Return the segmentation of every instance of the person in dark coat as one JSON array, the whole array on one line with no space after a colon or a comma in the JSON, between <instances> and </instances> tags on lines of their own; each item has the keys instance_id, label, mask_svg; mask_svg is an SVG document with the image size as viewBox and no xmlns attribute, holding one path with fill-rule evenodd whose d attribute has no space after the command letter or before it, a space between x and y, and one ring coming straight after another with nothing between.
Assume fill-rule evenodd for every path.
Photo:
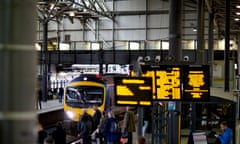
<instances>
[{"instance_id":1,"label":"person in dark coat","mask_svg":"<svg viewBox=\"0 0 240 144\"><path fill-rule=\"evenodd\" d=\"M93 127L93 131L95 131L100 123L100 118L101 120L102 114L100 110L99 110L97 105L95 105L97 104L93 105L93 110L95 111L93 117L94 126Z\"/></svg>"},{"instance_id":2,"label":"person in dark coat","mask_svg":"<svg viewBox=\"0 0 240 144\"><path fill-rule=\"evenodd\" d=\"M55 144L66 144L66 131L63 129L62 122L57 122L56 126L56 130L52 133L52 136L55 142Z\"/></svg>"},{"instance_id":3,"label":"person in dark coat","mask_svg":"<svg viewBox=\"0 0 240 144\"><path fill-rule=\"evenodd\" d=\"M136 125L135 121L135 117L134 112L129 110L129 107L126 107L126 111L124 117L123 126L122 133L127 133L127 137L128 141L127 144L132 144L133 138L133 132L137 131L136 130L135 123Z\"/></svg>"},{"instance_id":4,"label":"person in dark coat","mask_svg":"<svg viewBox=\"0 0 240 144\"><path fill-rule=\"evenodd\" d=\"M37 127L38 135L37 140L37 144L43 144L44 143L44 139L48 136L48 133L45 131L40 123L37 123Z\"/></svg>"},{"instance_id":5,"label":"person in dark coat","mask_svg":"<svg viewBox=\"0 0 240 144\"><path fill-rule=\"evenodd\" d=\"M92 135L92 123L89 117L89 113L88 115L85 111L81 118L81 122L79 126L80 126L80 132L79 136L82 140L82 144L92 144L91 133Z\"/></svg>"},{"instance_id":6,"label":"person in dark coat","mask_svg":"<svg viewBox=\"0 0 240 144\"><path fill-rule=\"evenodd\" d=\"M112 123L113 123L118 120L115 119L115 117L113 113L114 112L109 112L108 115L108 120L107 118L103 133L105 144L118 144L120 143L121 131L120 129L119 132L111 132L112 127L111 129Z\"/></svg>"}]
</instances>

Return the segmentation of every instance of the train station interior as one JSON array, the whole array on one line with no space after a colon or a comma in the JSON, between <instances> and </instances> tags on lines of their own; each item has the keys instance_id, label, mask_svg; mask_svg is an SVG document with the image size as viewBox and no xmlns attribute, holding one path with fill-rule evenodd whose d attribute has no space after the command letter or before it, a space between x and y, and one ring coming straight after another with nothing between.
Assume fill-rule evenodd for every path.
<instances>
[{"instance_id":1,"label":"train station interior","mask_svg":"<svg viewBox=\"0 0 240 144\"><path fill-rule=\"evenodd\" d=\"M39 134L35 128L38 124L50 134L56 129L55 124L61 122L67 134L66 144L89 144L79 137L80 130L78 129L81 117L85 112L93 116L95 111L95 105L100 111L108 114L119 122L119 127L125 129L126 114L130 111L134 113L136 131L133 131L133 138L128 138L126 144L137 143L139 138L145 138L146 142L141 144L215 144L218 140L222 142L221 136L225 136L225 131L219 127L226 124L231 131L228 144L240 144L240 55L240 13L240 1L236 0L35 0L0 0L0 7L0 140L0 144L55 144L53 143L38 143ZM122 132L118 143L124 144L124 132ZM100 144L102 140L92 139L92 143Z\"/></svg>"}]
</instances>

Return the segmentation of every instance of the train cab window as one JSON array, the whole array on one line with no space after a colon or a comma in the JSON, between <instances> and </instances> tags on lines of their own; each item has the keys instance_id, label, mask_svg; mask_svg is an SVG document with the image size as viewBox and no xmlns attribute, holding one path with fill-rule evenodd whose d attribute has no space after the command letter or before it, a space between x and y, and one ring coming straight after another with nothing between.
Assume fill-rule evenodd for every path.
<instances>
[{"instance_id":1,"label":"train cab window","mask_svg":"<svg viewBox=\"0 0 240 144\"><path fill-rule=\"evenodd\" d=\"M76 86L74 87L67 87L66 96L66 103L71 106L76 107L91 107L93 104L102 105L104 96L104 89L102 87L90 86Z\"/></svg>"}]
</instances>

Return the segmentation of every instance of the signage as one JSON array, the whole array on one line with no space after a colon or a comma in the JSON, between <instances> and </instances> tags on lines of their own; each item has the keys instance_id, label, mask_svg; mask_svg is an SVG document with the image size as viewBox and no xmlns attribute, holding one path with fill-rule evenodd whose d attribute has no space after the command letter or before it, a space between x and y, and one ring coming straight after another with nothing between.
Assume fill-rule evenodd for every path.
<instances>
[{"instance_id":1,"label":"signage","mask_svg":"<svg viewBox=\"0 0 240 144\"><path fill-rule=\"evenodd\" d=\"M209 78L210 80L209 71L209 66L207 65L160 65L156 66L144 65L142 67L142 75L140 76L145 77L152 78L152 86L153 100L160 101L208 101L210 96L210 91Z\"/></svg>"},{"instance_id":2,"label":"signage","mask_svg":"<svg viewBox=\"0 0 240 144\"><path fill-rule=\"evenodd\" d=\"M152 105L152 80L151 78L137 77L116 77L114 78L115 96L115 105L126 105L131 106L129 105L138 106L148 106Z\"/></svg>"},{"instance_id":3,"label":"signage","mask_svg":"<svg viewBox=\"0 0 240 144\"><path fill-rule=\"evenodd\" d=\"M183 86L184 84L183 90L183 94L185 102L186 101L199 100L204 101L208 101L209 99L210 93L209 74L209 68L207 65L199 66L193 66L189 65L191 66L184 66L183 81Z\"/></svg>"},{"instance_id":4,"label":"signage","mask_svg":"<svg viewBox=\"0 0 240 144\"><path fill-rule=\"evenodd\" d=\"M207 144L207 137L205 132L194 132L193 134L192 132L193 140L194 144Z\"/></svg>"}]
</instances>

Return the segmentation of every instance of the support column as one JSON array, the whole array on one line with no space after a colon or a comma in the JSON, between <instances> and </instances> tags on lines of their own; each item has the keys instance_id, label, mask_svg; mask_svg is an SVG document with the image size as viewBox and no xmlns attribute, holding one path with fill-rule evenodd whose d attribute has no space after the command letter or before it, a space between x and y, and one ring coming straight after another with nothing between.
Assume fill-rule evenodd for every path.
<instances>
[{"instance_id":1,"label":"support column","mask_svg":"<svg viewBox=\"0 0 240 144\"><path fill-rule=\"evenodd\" d=\"M43 21L43 35L42 52L42 63L43 61L42 66L42 71L43 69L42 76L42 99L43 101L47 101L47 97L48 85L48 22Z\"/></svg>"},{"instance_id":2,"label":"support column","mask_svg":"<svg viewBox=\"0 0 240 144\"><path fill-rule=\"evenodd\" d=\"M210 85L213 86L213 72L214 52L213 42L214 42L213 38L213 34L214 26L213 27L214 15L212 10L211 14L209 11L208 18L208 63L210 66L210 76L211 80L210 81ZM211 7L213 6L213 2L211 0Z\"/></svg>"},{"instance_id":3,"label":"support column","mask_svg":"<svg viewBox=\"0 0 240 144\"><path fill-rule=\"evenodd\" d=\"M225 50L224 57L225 69L224 84L224 91L229 91L229 60L230 44L229 45L230 37L230 2L229 0L225 0L225 10L226 14L225 19Z\"/></svg>"},{"instance_id":4,"label":"support column","mask_svg":"<svg viewBox=\"0 0 240 144\"><path fill-rule=\"evenodd\" d=\"M170 58L169 59L173 60L174 63L179 62L182 60L182 51L181 47L182 31L181 32L182 26L182 0L170 0L169 23L169 52L168 54ZM179 102L169 102L169 104L175 103L175 110L169 110L169 112L168 119L169 117L168 124L168 144L180 144L180 121L181 117L180 115L181 107L181 103Z\"/></svg>"},{"instance_id":5,"label":"support column","mask_svg":"<svg viewBox=\"0 0 240 144\"><path fill-rule=\"evenodd\" d=\"M182 5L182 0L170 0L170 4L169 19L169 50L168 54L172 59L173 57L173 61L178 62L180 62L182 59L182 52L181 45L182 33L181 28L182 30L182 11L181 13Z\"/></svg>"},{"instance_id":6,"label":"support column","mask_svg":"<svg viewBox=\"0 0 240 144\"><path fill-rule=\"evenodd\" d=\"M205 63L204 50L204 43L205 45L204 36L204 22L205 16L204 11L205 13L204 8L204 0L198 0L197 7L197 20L198 24L197 25L197 59L196 63L199 64L203 64Z\"/></svg>"},{"instance_id":7,"label":"support column","mask_svg":"<svg viewBox=\"0 0 240 144\"><path fill-rule=\"evenodd\" d=\"M37 75L36 71L37 59L36 51L34 46L34 42L36 42L36 1L32 0L26 0L22 1L16 0L1 0L0 3L0 69L0 94L1 98L0 103L0 136L1 134L0 143L3 144L34 144L36 141L36 133L34 133L34 129L36 124L35 99L36 101L36 83Z\"/></svg>"}]
</instances>

